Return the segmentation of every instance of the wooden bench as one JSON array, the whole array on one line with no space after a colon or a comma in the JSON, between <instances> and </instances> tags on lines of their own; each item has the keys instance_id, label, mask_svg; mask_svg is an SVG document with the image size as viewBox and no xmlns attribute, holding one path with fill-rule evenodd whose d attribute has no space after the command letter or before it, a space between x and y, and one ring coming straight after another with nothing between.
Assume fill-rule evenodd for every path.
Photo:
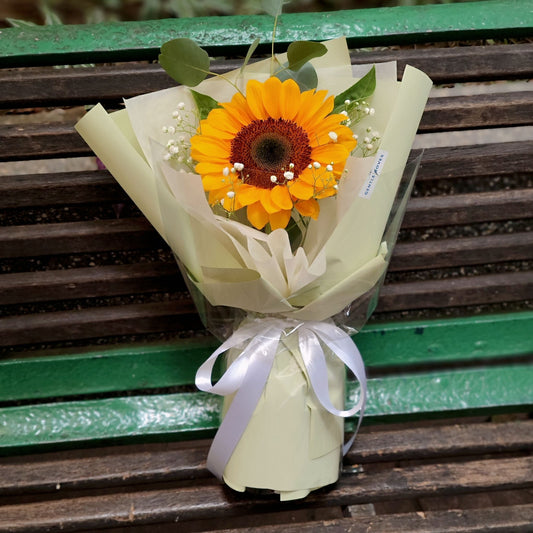
<instances>
[{"instance_id":1,"label":"wooden bench","mask_svg":"<svg viewBox=\"0 0 533 533\"><path fill-rule=\"evenodd\" d=\"M103 102L108 109L119 108L121 98L173 85L154 61L161 43L178 35L192 37L217 57L220 71L234 67L247 44L257 36L268 44L273 20L265 16L121 23L86 26L0 30L0 223L1 291L0 346L0 531L205 531L209 530L430 532L437 531L530 531L533 523L533 421L529 420L533 398L532 274L533 158L533 92L526 82L533 76L533 21L527 1L499 1L282 16L278 36L280 49L293 39L321 40L346 34L355 64L397 60L401 70L407 62L427 72L438 86L428 103L414 150L427 146L387 279L376 312L356 339L369 372L369 404L364 426L345 460L341 481L298 502L280 504L271 496L235 493L220 484L204 467L209 441L219 422L220 399L193 390L194 371L218 344L203 329L170 252L105 170L99 170L73 125L85 106ZM51 65L95 64L76 68L55 68Z\"/></svg>"}]
</instances>

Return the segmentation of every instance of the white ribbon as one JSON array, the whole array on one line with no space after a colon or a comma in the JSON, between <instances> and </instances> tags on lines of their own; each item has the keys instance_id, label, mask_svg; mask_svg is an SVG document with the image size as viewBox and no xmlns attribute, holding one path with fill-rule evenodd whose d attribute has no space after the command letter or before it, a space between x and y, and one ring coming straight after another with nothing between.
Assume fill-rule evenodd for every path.
<instances>
[{"instance_id":1,"label":"white ribbon","mask_svg":"<svg viewBox=\"0 0 533 533\"><path fill-rule=\"evenodd\" d=\"M342 417L350 417L359 411L360 415L355 433L343 447L343 454L347 453L352 444L363 417L367 393L366 376L363 362L359 351L349 335L332 323L322 322L300 321L267 317L249 322L238 328L231 337L220 346L199 368L196 375L196 386L203 391L224 396L237 392L213 441L207 460L207 468L218 477L222 478L225 467L244 432L261 396L271 370L281 336L291 334L297 331L300 351L314 392L321 405L331 414ZM349 410L339 410L334 407L330 400L327 366L321 343L327 346L349 369L360 383L360 394L357 403ZM242 345L245 341L250 341L214 386L211 381L212 369L219 355L232 348ZM290 327L289 333L284 332Z\"/></svg>"}]
</instances>

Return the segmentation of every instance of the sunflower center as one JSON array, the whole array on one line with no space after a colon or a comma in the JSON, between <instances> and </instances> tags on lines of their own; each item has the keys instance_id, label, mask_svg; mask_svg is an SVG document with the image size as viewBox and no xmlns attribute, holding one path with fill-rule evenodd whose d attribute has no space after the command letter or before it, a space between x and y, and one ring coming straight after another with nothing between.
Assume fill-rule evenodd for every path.
<instances>
[{"instance_id":1,"label":"sunflower center","mask_svg":"<svg viewBox=\"0 0 533 533\"><path fill-rule=\"evenodd\" d=\"M243 182L260 188L269 189L285 182L284 172L291 170L295 179L310 163L311 149L307 133L294 122L282 119L268 118L264 120L256 120L241 129L231 142L231 163L242 163L244 167L242 172Z\"/></svg>"}]
</instances>

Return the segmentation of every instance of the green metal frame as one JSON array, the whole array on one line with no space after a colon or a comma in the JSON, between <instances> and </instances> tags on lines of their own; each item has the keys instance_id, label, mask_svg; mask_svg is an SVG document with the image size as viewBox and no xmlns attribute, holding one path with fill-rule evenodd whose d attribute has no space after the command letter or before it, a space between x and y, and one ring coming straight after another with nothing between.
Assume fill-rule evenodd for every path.
<instances>
[{"instance_id":1,"label":"green metal frame","mask_svg":"<svg viewBox=\"0 0 533 533\"><path fill-rule=\"evenodd\" d=\"M191 19L170 19L155 21L108 23L93 25L51 26L1 29L0 34L0 67L8 67L149 59L156 59L162 43L177 36L193 38L198 44L214 54L222 47L228 52L242 53L257 36L264 45L271 42L273 22L272 16L256 16L202 17ZM524 37L533 35L533 10L531 0L492 0L488 1L343 11L320 13L285 14L280 19L275 41L282 47L295 40L325 40L345 35L351 47L362 47L419 42L432 42L452 40Z\"/></svg>"},{"instance_id":2,"label":"green metal frame","mask_svg":"<svg viewBox=\"0 0 533 533\"><path fill-rule=\"evenodd\" d=\"M171 389L162 393L159 389L193 384L195 371L216 345L212 340L182 342L175 344L104 350L68 356L46 356L8 359L0 362L0 402L23 401L23 405L7 406L0 410L0 454L70 446L117 442L195 438L212 435L218 426L221 401L219 397L198 392L177 392ZM416 417L441 417L488 412L529 411L533 405L533 366L520 358L533 352L533 311L510 314L366 326L354 339L362 353L370 373L366 422L386 421ZM357 395L357 386L349 383L347 393L349 402ZM51 403L29 402L60 396L64 401ZM90 398L95 393L120 394L116 397ZM395 367L395 373L379 375L383 368ZM487 366L486 361L495 358L502 364ZM136 391L137 395L119 396L125 392ZM143 389L158 389L154 394ZM80 401L79 395L90 395ZM511 358L515 362L503 364Z\"/></svg>"}]
</instances>

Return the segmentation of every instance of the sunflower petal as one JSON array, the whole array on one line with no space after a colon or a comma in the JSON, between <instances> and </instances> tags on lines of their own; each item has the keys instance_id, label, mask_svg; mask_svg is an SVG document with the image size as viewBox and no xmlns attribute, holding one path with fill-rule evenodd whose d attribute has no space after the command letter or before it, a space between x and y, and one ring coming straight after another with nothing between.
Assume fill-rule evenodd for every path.
<instances>
[{"instance_id":1,"label":"sunflower petal","mask_svg":"<svg viewBox=\"0 0 533 533\"><path fill-rule=\"evenodd\" d=\"M262 120L267 118L268 114L264 106L262 99L263 92L262 89L262 85L259 81L255 80L251 80L247 83L246 92L246 96L249 107L256 119Z\"/></svg>"},{"instance_id":2,"label":"sunflower petal","mask_svg":"<svg viewBox=\"0 0 533 533\"><path fill-rule=\"evenodd\" d=\"M290 221L292 210L283 210L269 215L269 222L272 230L279 229L284 229Z\"/></svg>"},{"instance_id":3,"label":"sunflower petal","mask_svg":"<svg viewBox=\"0 0 533 533\"><path fill-rule=\"evenodd\" d=\"M314 191L314 187L300 180L291 183L289 190L291 195L300 200L307 200L313 197Z\"/></svg>"},{"instance_id":4,"label":"sunflower petal","mask_svg":"<svg viewBox=\"0 0 533 533\"><path fill-rule=\"evenodd\" d=\"M318 202L314 199L305 200L299 201L295 204L295 207L302 216L310 217L316 220L318 217L320 209Z\"/></svg>"},{"instance_id":5,"label":"sunflower petal","mask_svg":"<svg viewBox=\"0 0 533 533\"><path fill-rule=\"evenodd\" d=\"M262 98L265 109L269 116L276 119L282 118L282 111L280 105L280 98L283 91L281 81L277 78L271 76L263 85Z\"/></svg>"},{"instance_id":6,"label":"sunflower petal","mask_svg":"<svg viewBox=\"0 0 533 533\"><path fill-rule=\"evenodd\" d=\"M289 192L287 186L276 185L271 191L271 198L274 203L281 209L287 210L291 210L293 206L293 203Z\"/></svg>"},{"instance_id":7,"label":"sunflower petal","mask_svg":"<svg viewBox=\"0 0 533 533\"><path fill-rule=\"evenodd\" d=\"M251 204L247 207L247 217L250 222L255 228L260 230L267 224L269 220L269 216L262 206L260 202L255 203Z\"/></svg>"}]
</instances>

